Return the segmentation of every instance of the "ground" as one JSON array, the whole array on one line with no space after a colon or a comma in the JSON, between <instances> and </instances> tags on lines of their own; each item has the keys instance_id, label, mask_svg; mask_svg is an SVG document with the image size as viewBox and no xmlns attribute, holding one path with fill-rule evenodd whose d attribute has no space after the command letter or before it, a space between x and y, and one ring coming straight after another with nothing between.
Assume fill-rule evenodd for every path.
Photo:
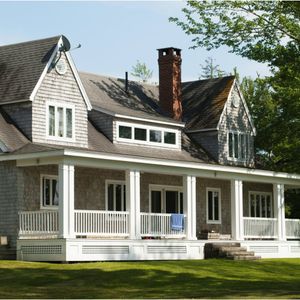
<instances>
[{"instance_id":1,"label":"ground","mask_svg":"<svg viewBox=\"0 0 300 300\"><path fill-rule=\"evenodd\" d=\"M256 298L300 298L300 259L268 259L246 262L210 259L212 260L184 261L123 262L81 263L69 264L20 262L12 261L0 261L0 298L237 298L243 298L247 297Z\"/></svg>"}]
</instances>

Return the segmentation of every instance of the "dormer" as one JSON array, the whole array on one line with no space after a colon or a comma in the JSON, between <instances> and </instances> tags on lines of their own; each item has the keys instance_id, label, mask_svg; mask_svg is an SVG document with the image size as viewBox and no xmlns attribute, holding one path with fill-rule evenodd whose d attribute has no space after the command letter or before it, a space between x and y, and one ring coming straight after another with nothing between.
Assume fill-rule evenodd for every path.
<instances>
[{"instance_id":1,"label":"dormer","mask_svg":"<svg viewBox=\"0 0 300 300\"><path fill-rule=\"evenodd\" d=\"M254 139L256 132L249 110L234 76L228 76L226 77L183 83L183 120L187 122L186 131L193 140L197 142L220 164L253 167L254 165Z\"/></svg>"}]
</instances>

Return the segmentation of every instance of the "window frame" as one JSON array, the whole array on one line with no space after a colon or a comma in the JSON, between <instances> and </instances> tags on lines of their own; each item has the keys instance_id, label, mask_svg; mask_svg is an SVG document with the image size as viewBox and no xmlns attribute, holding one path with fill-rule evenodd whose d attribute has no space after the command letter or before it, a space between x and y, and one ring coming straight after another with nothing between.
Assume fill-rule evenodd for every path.
<instances>
[{"instance_id":1,"label":"window frame","mask_svg":"<svg viewBox=\"0 0 300 300\"><path fill-rule=\"evenodd\" d=\"M180 136L179 131L178 129L172 129L163 127L146 125L132 123L120 121L116 121L115 123L116 129L116 142L121 143L141 145L151 146L153 147L168 148L179 149L180 146L179 141ZM122 126L131 127L131 138L123 138L119 137L119 127ZM150 130L156 130L161 132L162 141L160 142L154 142L150 141ZM146 131L146 141L142 140L136 140L135 137L135 131L136 127L138 129L145 129ZM172 133L176 134L175 135L175 144L165 143L165 132Z\"/></svg>"},{"instance_id":2,"label":"window frame","mask_svg":"<svg viewBox=\"0 0 300 300\"><path fill-rule=\"evenodd\" d=\"M222 218L221 211L222 213L221 206L221 198L222 200L221 192L221 188L207 187L206 190L206 223L209 224L221 224L222 222ZM214 201L213 204L213 220L209 220L209 206L208 204L209 198L208 196L209 192L218 192L218 209L219 219L217 220L215 220L214 211Z\"/></svg>"},{"instance_id":3,"label":"window frame","mask_svg":"<svg viewBox=\"0 0 300 300\"><path fill-rule=\"evenodd\" d=\"M126 181L124 180L114 180L108 179L106 180L105 181L105 211L112 211L116 212L116 197L115 186L117 185L121 185L122 187L121 198L122 196L121 203L122 210L119 211L122 212L127 211L126 194ZM114 209L112 210L108 210L108 186L111 184L115 185L114 186L114 191L113 198L114 196L113 203ZM125 201L126 210L124 210L124 201ZM124 200L124 195L125 195L125 199ZM124 192L124 188L125 186L125 190Z\"/></svg>"},{"instance_id":4,"label":"window frame","mask_svg":"<svg viewBox=\"0 0 300 300\"><path fill-rule=\"evenodd\" d=\"M250 139L252 135L251 133L243 132L245 131L232 130L228 130L227 135L227 159L230 161L241 162L245 162L249 160L250 154ZM238 144L237 142L238 148L238 157L235 157L236 153L235 148L235 135L237 135L238 139ZM242 140L241 136L244 136L244 146L245 144L244 158L242 158ZM232 158L230 155L230 133L232 136Z\"/></svg>"},{"instance_id":5,"label":"window frame","mask_svg":"<svg viewBox=\"0 0 300 300\"><path fill-rule=\"evenodd\" d=\"M248 194L248 216L252 218L266 218L270 219L274 218L274 209L273 196L272 192L256 191L249 191ZM264 216L262 216L262 198L261 196L265 196L265 197L269 196L270 198L270 217ZM258 195L260 196L259 200L259 206L260 216L256 216L256 200L255 203L255 216L251 216L251 195L254 195L254 199L256 199L257 194ZM266 212L267 210L267 203L265 209Z\"/></svg>"},{"instance_id":6,"label":"window frame","mask_svg":"<svg viewBox=\"0 0 300 300\"><path fill-rule=\"evenodd\" d=\"M75 142L75 106L74 104L64 103L53 101L46 101L46 137L48 140L63 141L71 142ZM67 108L72 110L72 137L67 137L66 114L67 116L66 112ZM54 107L55 129L55 135L53 136L49 134L49 128L50 124L49 120L50 112L49 114L50 109L50 105ZM63 118L64 122L63 131L63 137L58 136L58 127L59 129L58 122L58 117L57 109L62 107L63 111Z\"/></svg>"},{"instance_id":7,"label":"window frame","mask_svg":"<svg viewBox=\"0 0 300 300\"><path fill-rule=\"evenodd\" d=\"M184 214L184 196L183 199L182 206L181 208L181 204L180 193L184 194L183 193L183 187L181 186L160 185L155 184L149 184L149 213L152 213L152 196L151 198L152 191L160 191L162 199L161 200L161 212L162 214L166 214L166 191L178 192L178 197L177 202L178 200L177 207L179 208L179 212L176 213L180 213L182 207L182 213Z\"/></svg>"},{"instance_id":8,"label":"window frame","mask_svg":"<svg viewBox=\"0 0 300 300\"><path fill-rule=\"evenodd\" d=\"M43 210L58 210L59 206L59 202L60 198L58 194L58 205L44 205L44 200L43 196L44 194L44 190L43 183L44 179L55 180L57 181L58 191L59 194L59 180L58 182L59 176L57 175L41 174L40 177L40 209ZM51 188L51 192L52 194L52 190ZM51 200L51 195L50 198Z\"/></svg>"}]
</instances>

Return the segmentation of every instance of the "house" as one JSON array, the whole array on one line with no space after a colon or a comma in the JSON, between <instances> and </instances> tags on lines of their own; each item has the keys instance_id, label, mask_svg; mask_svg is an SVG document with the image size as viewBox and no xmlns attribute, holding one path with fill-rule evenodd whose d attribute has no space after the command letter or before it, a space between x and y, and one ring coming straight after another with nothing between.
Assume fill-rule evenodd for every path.
<instances>
[{"instance_id":1,"label":"house","mask_svg":"<svg viewBox=\"0 0 300 300\"><path fill-rule=\"evenodd\" d=\"M263 257L300 257L300 220L285 219L284 204L284 190L300 187L300 175L255 169L253 144L256 132L251 116L234 76L189 82L181 82L181 50L176 48L158 49L159 86L78 72L70 55L70 44L66 37L58 36L45 39L0 47L0 235L8 238L10 248L20 260L43 261L145 260L162 259L204 259L204 247L209 241L203 238L208 232L215 232L216 243L237 241L249 250Z\"/></svg>"}]
</instances>

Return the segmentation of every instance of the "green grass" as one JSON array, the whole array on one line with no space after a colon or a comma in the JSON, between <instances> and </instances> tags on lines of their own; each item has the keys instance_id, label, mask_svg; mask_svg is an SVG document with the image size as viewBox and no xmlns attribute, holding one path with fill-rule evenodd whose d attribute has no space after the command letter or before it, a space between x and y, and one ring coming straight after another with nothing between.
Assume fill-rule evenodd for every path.
<instances>
[{"instance_id":1,"label":"green grass","mask_svg":"<svg viewBox=\"0 0 300 300\"><path fill-rule=\"evenodd\" d=\"M249 262L218 260L188 261L163 261L141 262L111 262L67 264L40 263L7 261L0 261L0 298L237 298L243 298L247 297L256 298L266 297L271 298L300 298L300 259L272 259Z\"/></svg>"}]
</instances>

